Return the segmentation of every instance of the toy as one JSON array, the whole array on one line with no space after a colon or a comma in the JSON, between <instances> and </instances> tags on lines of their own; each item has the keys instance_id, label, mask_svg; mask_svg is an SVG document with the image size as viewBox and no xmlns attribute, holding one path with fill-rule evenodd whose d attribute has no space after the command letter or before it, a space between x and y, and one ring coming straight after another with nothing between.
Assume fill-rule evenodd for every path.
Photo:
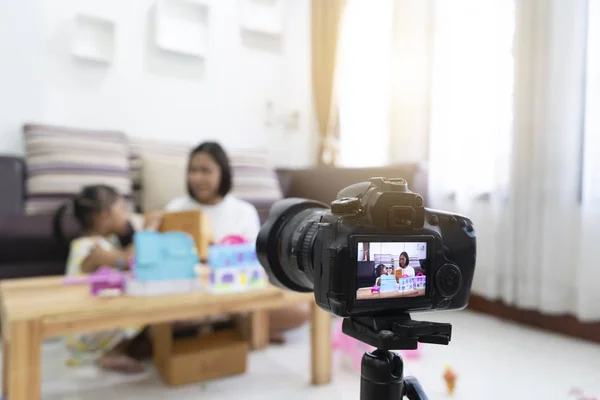
<instances>
[{"instance_id":1,"label":"toy","mask_svg":"<svg viewBox=\"0 0 600 400\"><path fill-rule=\"evenodd\" d=\"M340 318L332 338L332 348L340 352L347 357L345 361L356 371L360 371L361 367L361 362L363 354L366 352L372 351L374 347L367 345L347 335L343 334L342 329L343 319Z\"/></svg>"},{"instance_id":2,"label":"toy","mask_svg":"<svg viewBox=\"0 0 600 400\"><path fill-rule=\"evenodd\" d=\"M396 280L394 276L392 275L391 275L384 274L380 276L380 293L387 293L396 292L398 289Z\"/></svg>"},{"instance_id":3,"label":"toy","mask_svg":"<svg viewBox=\"0 0 600 400\"><path fill-rule=\"evenodd\" d=\"M207 215L198 210L189 210L191 211L173 212L165 213L160 228L160 232L184 232L191 236L195 244L197 253L202 261L206 261L208 257L209 244L212 242L212 232L210 220Z\"/></svg>"},{"instance_id":4,"label":"toy","mask_svg":"<svg viewBox=\"0 0 600 400\"><path fill-rule=\"evenodd\" d=\"M453 396L455 388L457 376L449 366L446 366L445 371L443 377L446 383L447 388L449 396Z\"/></svg>"},{"instance_id":5,"label":"toy","mask_svg":"<svg viewBox=\"0 0 600 400\"><path fill-rule=\"evenodd\" d=\"M107 266L103 266L94 272L86 276L80 277L66 277L63 284L82 284L89 283L92 296L105 297L109 297L118 296L124 293L126 288L126 279L125 275Z\"/></svg>"},{"instance_id":6,"label":"toy","mask_svg":"<svg viewBox=\"0 0 600 400\"><path fill-rule=\"evenodd\" d=\"M414 289L417 290L421 290L425 289L426 279L426 277L422 274L424 273L419 272L416 277L413 278L414 285Z\"/></svg>"},{"instance_id":7,"label":"toy","mask_svg":"<svg viewBox=\"0 0 600 400\"><path fill-rule=\"evenodd\" d=\"M414 278L407 275L403 275L403 276L399 281L399 291L402 293L409 293L414 291Z\"/></svg>"},{"instance_id":8,"label":"toy","mask_svg":"<svg viewBox=\"0 0 600 400\"><path fill-rule=\"evenodd\" d=\"M243 238L236 235L225 237L219 244L211 246L209 251L208 264L210 272L209 290L216 293L223 293L265 287L268 281L265 273L257 258L254 243L249 243Z\"/></svg>"},{"instance_id":9,"label":"toy","mask_svg":"<svg viewBox=\"0 0 600 400\"><path fill-rule=\"evenodd\" d=\"M199 261L195 244L192 237L188 234L183 232L169 232L163 233L148 231L136 232L134 237L135 253L135 260L130 260L130 275L127 279L126 292L132 295L151 295L188 292L199 287L195 268Z\"/></svg>"},{"instance_id":10,"label":"toy","mask_svg":"<svg viewBox=\"0 0 600 400\"><path fill-rule=\"evenodd\" d=\"M573 396L577 396L576 397L577 400L598 400L598 398L596 397L590 397L586 396L583 390L579 388L572 388L569 393L569 397Z\"/></svg>"},{"instance_id":11,"label":"toy","mask_svg":"<svg viewBox=\"0 0 600 400\"><path fill-rule=\"evenodd\" d=\"M161 233L149 231L142 231L134 234L135 257L129 260L130 271L126 273L119 272L110 267L102 267L87 276L65 278L64 284L89 284L92 296L118 296L126 293L130 295L139 296L189 292L199 287L196 271L196 266L199 260L197 254L195 244L191 236L183 232L173 232Z\"/></svg>"}]
</instances>

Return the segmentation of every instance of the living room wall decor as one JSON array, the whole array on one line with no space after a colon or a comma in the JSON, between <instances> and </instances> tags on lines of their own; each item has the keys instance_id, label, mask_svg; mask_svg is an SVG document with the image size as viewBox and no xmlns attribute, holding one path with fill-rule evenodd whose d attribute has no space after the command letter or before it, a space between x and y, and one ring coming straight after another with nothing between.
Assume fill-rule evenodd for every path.
<instances>
[{"instance_id":1,"label":"living room wall decor","mask_svg":"<svg viewBox=\"0 0 600 400\"><path fill-rule=\"evenodd\" d=\"M103 64L111 64L113 60L115 47L115 26L114 22L104 18L83 14L78 14L75 18L70 49L71 54L77 58Z\"/></svg>"},{"instance_id":2,"label":"living room wall decor","mask_svg":"<svg viewBox=\"0 0 600 400\"><path fill-rule=\"evenodd\" d=\"M281 36L283 29L283 25L282 0L240 0L240 26L243 31L258 33L271 36Z\"/></svg>"},{"instance_id":3,"label":"living room wall decor","mask_svg":"<svg viewBox=\"0 0 600 400\"><path fill-rule=\"evenodd\" d=\"M154 22L155 24L155 44L160 50L176 53L183 55L201 58L205 56L208 32L208 5L201 2L189 0L157 0L156 5Z\"/></svg>"}]
</instances>

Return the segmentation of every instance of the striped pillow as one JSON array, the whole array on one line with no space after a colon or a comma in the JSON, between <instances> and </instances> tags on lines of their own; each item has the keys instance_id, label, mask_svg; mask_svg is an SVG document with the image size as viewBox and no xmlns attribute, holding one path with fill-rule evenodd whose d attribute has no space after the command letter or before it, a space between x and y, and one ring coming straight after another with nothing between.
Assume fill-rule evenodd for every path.
<instances>
[{"instance_id":1,"label":"striped pillow","mask_svg":"<svg viewBox=\"0 0 600 400\"><path fill-rule=\"evenodd\" d=\"M261 217L265 216L273 202L282 198L282 194L277 175L272 166L267 152L258 150L237 150L228 152L232 167L233 181L232 194L255 205ZM174 165L181 165L181 179L185 180L185 167L189 153L196 145L180 143L134 139L131 143L130 161L134 195L140 210L143 210L142 203L148 204L153 202L144 202L140 199L145 196L142 180L153 179L143 172L144 165L152 162L152 158L156 157L158 162ZM187 193L168 193L173 198Z\"/></svg>"},{"instance_id":2,"label":"striped pillow","mask_svg":"<svg viewBox=\"0 0 600 400\"><path fill-rule=\"evenodd\" d=\"M54 211L59 205L75 196L85 185L104 184L112 186L125 196L130 198L131 188L128 158L129 145L126 137L122 132L91 130L83 130L44 125L26 124L23 129L28 172L26 184L27 188L26 209L27 214L49 213Z\"/></svg>"},{"instance_id":3,"label":"striped pillow","mask_svg":"<svg viewBox=\"0 0 600 400\"><path fill-rule=\"evenodd\" d=\"M262 222L265 220L271 206L275 201L280 200L283 196L280 184L267 152L254 150L246 151L234 151L229 153L233 177L233 184L232 193L237 197L252 203L256 208L260 216Z\"/></svg>"}]
</instances>

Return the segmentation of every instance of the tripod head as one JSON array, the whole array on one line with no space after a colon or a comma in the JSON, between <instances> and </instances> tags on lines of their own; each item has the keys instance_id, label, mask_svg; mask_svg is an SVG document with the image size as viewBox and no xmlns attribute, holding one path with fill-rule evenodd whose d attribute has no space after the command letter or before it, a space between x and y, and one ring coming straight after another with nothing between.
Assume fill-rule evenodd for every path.
<instances>
[{"instance_id":1,"label":"tripod head","mask_svg":"<svg viewBox=\"0 0 600 400\"><path fill-rule=\"evenodd\" d=\"M342 329L343 333L365 343L383 350L409 350L417 348L418 342L443 345L449 344L451 337L452 325L447 323L438 323L412 320L409 314L404 313L397 316L375 317L362 317L348 318L344 319Z\"/></svg>"},{"instance_id":2,"label":"tripod head","mask_svg":"<svg viewBox=\"0 0 600 400\"><path fill-rule=\"evenodd\" d=\"M404 395L410 400L427 400L427 396L418 381L412 377L403 378L403 361L400 355L389 351L392 350L407 350L416 349L419 342L446 345L450 342L452 328L450 324L419 321L413 321L409 314L401 314L397 316L385 317L357 317L344 319L342 327L343 333L369 345L376 347L375 351L364 354L361 363L361 400L384 400L401 399Z\"/></svg>"}]
</instances>

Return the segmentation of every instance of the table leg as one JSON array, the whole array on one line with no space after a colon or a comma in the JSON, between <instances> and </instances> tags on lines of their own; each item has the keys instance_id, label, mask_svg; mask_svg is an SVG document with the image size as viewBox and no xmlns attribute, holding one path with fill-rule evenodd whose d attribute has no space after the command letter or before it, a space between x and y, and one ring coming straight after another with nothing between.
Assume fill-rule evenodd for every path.
<instances>
[{"instance_id":1,"label":"table leg","mask_svg":"<svg viewBox=\"0 0 600 400\"><path fill-rule=\"evenodd\" d=\"M269 322L269 312L264 310L258 310L250 313L250 343L252 350L257 350L266 348L269 344L270 337Z\"/></svg>"},{"instance_id":2,"label":"table leg","mask_svg":"<svg viewBox=\"0 0 600 400\"><path fill-rule=\"evenodd\" d=\"M160 375L165 379L166 367L172 351L173 339L172 324L170 323L153 325L150 329L150 333L153 349L153 362Z\"/></svg>"},{"instance_id":3,"label":"table leg","mask_svg":"<svg viewBox=\"0 0 600 400\"><path fill-rule=\"evenodd\" d=\"M39 321L35 320L31 321L17 321L9 323L10 335L10 352L7 364L8 369L7 374L8 392L6 395L7 400L31 400L40 399L41 393L41 352L42 336L41 325Z\"/></svg>"},{"instance_id":4,"label":"table leg","mask_svg":"<svg viewBox=\"0 0 600 400\"><path fill-rule=\"evenodd\" d=\"M332 351L331 336L331 315L318 307L315 303L311 303L311 345L312 381L312 385L320 385L329 383L331 379Z\"/></svg>"},{"instance_id":5,"label":"table leg","mask_svg":"<svg viewBox=\"0 0 600 400\"><path fill-rule=\"evenodd\" d=\"M10 350L8 349L10 348L8 338L3 335L2 342L2 370L2 396L7 399L8 393L8 378Z\"/></svg>"}]
</instances>

